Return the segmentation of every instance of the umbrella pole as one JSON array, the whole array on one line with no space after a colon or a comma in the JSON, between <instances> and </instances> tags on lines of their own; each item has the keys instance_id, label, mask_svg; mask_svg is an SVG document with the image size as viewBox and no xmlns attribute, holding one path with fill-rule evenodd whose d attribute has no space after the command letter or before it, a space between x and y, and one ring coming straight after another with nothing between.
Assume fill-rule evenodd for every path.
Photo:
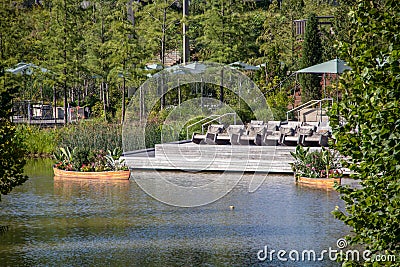
<instances>
[{"instance_id":1,"label":"umbrella pole","mask_svg":"<svg viewBox=\"0 0 400 267\"><path fill-rule=\"evenodd\" d=\"M178 78L178 107L180 107L181 103L181 95L180 82Z\"/></svg>"},{"instance_id":2,"label":"umbrella pole","mask_svg":"<svg viewBox=\"0 0 400 267\"><path fill-rule=\"evenodd\" d=\"M338 103L338 75L337 73L336 82L336 100Z\"/></svg>"}]
</instances>

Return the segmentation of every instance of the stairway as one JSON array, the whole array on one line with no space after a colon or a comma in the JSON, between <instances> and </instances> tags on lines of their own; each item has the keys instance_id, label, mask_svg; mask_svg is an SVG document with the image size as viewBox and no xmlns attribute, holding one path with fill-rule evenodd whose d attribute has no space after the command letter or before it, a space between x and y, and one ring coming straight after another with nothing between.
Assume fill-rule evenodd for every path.
<instances>
[{"instance_id":1,"label":"stairway","mask_svg":"<svg viewBox=\"0 0 400 267\"><path fill-rule=\"evenodd\" d=\"M220 171L251 172L292 173L291 167L289 163L294 162L290 152L295 151L295 147L256 146L241 146L219 145L199 145L192 143L186 143L182 144L157 144L155 147L155 157L145 157L130 157L128 156L124 157L126 163L130 168L135 169L179 170L190 171ZM311 148L315 150L321 148Z\"/></svg>"}]
</instances>

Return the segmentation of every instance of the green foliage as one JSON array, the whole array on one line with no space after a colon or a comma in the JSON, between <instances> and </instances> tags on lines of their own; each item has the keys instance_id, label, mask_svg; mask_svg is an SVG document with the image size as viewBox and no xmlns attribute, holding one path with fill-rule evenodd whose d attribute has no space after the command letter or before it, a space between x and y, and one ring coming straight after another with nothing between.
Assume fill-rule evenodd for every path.
<instances>
[{"instance_id":1,"label":"green foliage","mask_svg":"<svg viewBox=\"0 0 400 267\"><path fill-rule=\"evenodd\" d=\"M49 129L42 129L38 127L30 125L18 125L16 128L16 133L18 137L22 140L22 144L29 155L44 156L52 155L57 149L57 144L59 140L59 130L51 128Z\"/></svg>"},{"instance_id":2,"label":"green foliage","mask_svg":"<svg viewBox=\"0 0 400 267\"><path fill-rule=\"evenodd\" d=\"M122 144L121 125L117 124L108 124L101 120L94 120L92 121L82 121L77 124L70 124L64 127L54 128L40 128L35 126L19 125L16 128L16 135L27 152L27 155L32 156L47 156L52 155L57 151L59 146L66 147L77 147L78 151L93 150L93 149L106 151L109 150L113 151L114 148L121 148Z\"/></svg>"},{"instance_id":3,"label":"green foliage","mask_svg":"<svg viewBox=\"0 0 400 267\"><path fill-rule=\"evenodd\" d=\"M0 77L4 75L5 71L8 67L13 65L17 63L22 57L23 52L26 48L21 40L30 33L27 28L26 20L24 20L23 12L24 10L20 7L23 1L16 1L0 0L0 69Z\"/></svg>"},{"instance_id":4,"label":"green foliage","mask_svg":"<svg viewBox=\"0 0 400 267\"><path fill-rule=\"evenodd\" d=\"M238 0L230 1L229 5L226 1L220 0L206 1L201 7L201 12L192 17L191 22L195 24L191 34L195 36L197 57L201 60L206 60L224 63L231 63L238 60L244 60L258 55L258 49L255 42L262 29L262 18L260 11L248 12L243 11L253 9L250 2L246 3ZM195 29L196 33L192 33Z\"/></svg>"},{"instance_id":5,"label":"green foliage","mask_svg":"<svg viewBox=\"0 0 400 267\"><path fill-rule=\"evenodd\" d=\"M299 67L295 65L300 54L294 52L296 43L292 33L293 27L293 20L299 19L303 19L305 4L303 0L284 0L280 9L278 2L273 2L270 6L265 17L263 33L259 36L258 41L260 44L260 49L264 54L266 58L265 62L271 62L274 58L278 58L288 64ZM268 72L273 71L268 68Z\"/></svg>"},{"instance_id":6,"label":"green foliage","mask_svg":"<svg viewBox=\"0 0 400 267\"><path fill-rule=\"evenodd\" d=\"M102 121L82 121L77 124L72 124L67 126L60 129L60 140L59 145L65 147L75 147L91 149L104 150L104 151L113 149L116 147L122 147L122 126L118 124L108 124Z\"/></svg>"},{"instance_id":7,"label":"green foliage","mask_svg":"<svg viewBox=\"0 0 400 267\"><path fill-rule=\"evenodd\" d=\"M287 108L289 104L289 99L286 92L280 91L282 92L271 93L267 95L267 101L269 108L270 108L275 120L286 120L286 114Z\"/></svg>"},{"instance_id":8,"label":"green foliage","mask_svg":"<svg viewBox=\"0 0 400 267\"><path fill-rule=\"evenodd\" d=\"M197 123L205 118L204 116L198 116L186 122L179 135L179 139L182 140L186 140L187 138L187 133L186 131L188 126L194 124L196 125L194 125L188 129L188 138L190 139L192 137L193 133L201 133L201 126L202 124L207 122L207 120L202 121L204 122L198 123ZM197 124L195 124L196 122Z\"/></svg>"},{"instance_id":9,"label":"green foliage","mask_svg":"<svg viewBox=\"0 0 400 267\"><path fill-rule=\"evenodd\" d=\"M25 151L21 145L21 141L15 133L15 126L8 120L0 117L0 201L1 199L1 195L5 195L9 193L15 187L24 183L28 178L27 176L23 175L23 168L25 163L24 156Z\"/></svg>"},{"instance_id":10,"label":"green foliage","mask_svg":"<svg viewBox=\"0 0 400 267\"><path fill-rule=\"evenodd\" d=\"M322 46L317 22L318 22L315 14L311 14L308 18L307 21L302 53L301 68L305 68L322 62ZM310 100L317 99L321 99L321 84L320 86L321 79L318 74L300 74L300 82L302 90L302 100L304 103Z\"/></svg>"},{"instance_id":11,"label":"green foliage","mask_svg":"<svg viewBox=\"0 0 400 267\"><path fill-rule=\"evenodd\" d=\"M146 124L145 131L146 135L145 136L145 147L147 148L151 148L155 146L155 144L157 144L161 143L161 137L162 127L162 123L156 122L151 122Z\"/></svg>"},{"instance_id":12,"label":"green foliage","mask_svg":"<svg viewBox=\"0 0 400 267\"><path fill-rule=\"evenodd\" d=\"M334 215L348 225L353 228L353 234L347 237L353 244L362 244L374 254L378 253L393 254L397 257L400 250L400 152L400 115L399 111L400 87L399 79L400 75L400 46L398 25L400 25L400 6L397 1L390 0L370 1L357 0L350 9L349 40L344 40L340 46L341 58L347 61L354 71L344 74L341 84L345 90L342 101L334 107L331 117L331 121L334 126L334 133L337 140L336 149L343 155L348 157L348 167L356 173L352 177L360 181L361 188L354 188L347 186L341 186L337 188L346 204L346 211L335 210ZM398 262L389 262L390 266L400 266ZM378 266L380 262L372 262L374 266ZM372 266L368 261L364 266Z\"/></svg>"},{"instance_id":13,"label":"green foliage","mask_svg":"<svg viewBox=\"0 0 400 267\"><path fill-rule=\"evenodd\" d=\"M300 176L312 178L328 178L341 177L342 175L341 166L339 160L338 153L332 150L322 147L322 151L314 151L310 152L310 148L305 149L301 146L297 146L295 152L291 152L291 154L294 158L295 162L291 164L292 168L296 175L296 176Z\"/></svg>"},{"instance_id":14,"label":"green foliage","mask_svg":"<svg viewBox=\"0 0 400 267\"><path fill-rule=\"evenodd\" d=\"M121 153L120 148L116 148L112 151L108 150L107 154L104 150L92 150L85 148L78 148L76 147L72 149L68 147L64 148L60 146L59 151L60 152L55 154L56 162L55 167L63 170L72 171L80 171L84 172L93 171L110 171L127 170L128 168L123 164L124 160L119 160Z\"/></svg>"},{"instance_id":15,"label":"green foliage","mask_svg":"<svg viewBox=\"0 0 400 267\"><path fill-rule=\"evenodd\" d=\"M140 38L139 42L145 47L145 55L150 58L158 57L161 63L165 63L165 53L170 50L180 49L179 43L181 36L181 26L180 22L181 18L176 6L177 2L172 0L157 0L153 1L150 1L139 9L137 13L137 22L138 20L137 29Z\"/></svg>"},{"instance_id":16,"label":"green foliage","mask_svg":"<svg viewBox=\"0 0 400 267\"><path fill-rule=\"evenodd\" d=\"M9 1L0 0L0 19L0 200L2 195L6 195L15 187L24 183L29 178L23 174L23 168L25 164L24 156L25 152L20 136L16 134L16 128L10 121L12 101L18 89L17 86L9 84L8 77L5 73L5 68L10 64L15 64L23 48L21 42L15 42L15 39L21 38L25 33L23 25L19 28L18 26L24 18L19 14L21 10L18 7L21 3L17 1L13 3Z\"/></svg>"}]
</instances>

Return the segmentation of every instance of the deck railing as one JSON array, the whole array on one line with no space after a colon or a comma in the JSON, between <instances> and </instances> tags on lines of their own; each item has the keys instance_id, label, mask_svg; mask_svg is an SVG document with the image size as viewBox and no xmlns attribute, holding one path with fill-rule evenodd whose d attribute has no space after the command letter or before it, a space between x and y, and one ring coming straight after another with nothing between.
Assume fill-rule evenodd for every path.
<instances>
[{"instance_id":1,"label":"deck railing","mask_svg":"<svg viewBox=\"0 0 400 267\"><path fill-rule=\"evenodd\" d=\"M319 109L321 112L319 116L320 116L320 121L322 121L322 102L327 102L331 104L332 106L333 102L333 98L322 98L324 99L316 100L311 100L305 103L290 110L286 112L286 116L287 122L289 119L289 114L292 113L297 112L297 117L299 121L300 116L300 112L305 109L308 108L312 107L318 104L319 104Z\"/></svg>"},{"instance_id":2,"label":"deck railing","mask_svg":"<svg viewBox=\"0 0 400 267\"><path fill-rule=\"evenodd\" d=\"M222 118L229 115L233 115L234 117L234 124L236 124L236 113L227 113L220 115L214 114L200 120L186 127L187 137L188 140L189 138L189 129L194 126L199 124L202 123L202 134L204 134L204 126L210 124L210 123L218 120L219 123L221 123L221 118Z\"/></svg>"}]
</instances>

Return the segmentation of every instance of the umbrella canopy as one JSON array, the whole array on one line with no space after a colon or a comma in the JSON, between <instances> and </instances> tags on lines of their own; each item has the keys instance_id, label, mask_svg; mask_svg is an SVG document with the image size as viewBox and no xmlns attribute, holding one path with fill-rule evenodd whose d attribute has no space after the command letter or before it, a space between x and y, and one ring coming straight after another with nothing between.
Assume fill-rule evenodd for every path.
<instances>
[{"instance_id":1,"label":"umbrella canopy","mask_svg":"<svg viewBox=\"0 0 400 267\"><path fill-rule=\"evenodd\" d=\"M198 74L204 72L207 67L205 64L198 62L194 62L183 66L185 69L189 69L189 71L193 74Z\"/></svg>"},{"instance_id":2,"label":"umbrella canopy","mask_svg":"<svg viewBox=\"0 0 400 267\"><path fill-rule=\"evenodd\" d=\"M152 64L145 66L145 70L162 70L163 68L164 67L160 64L157 63L153 64Z\"/></svg>"},{"instance_id":3,"label":"umbrella canopy","mask_svg":"<svg viewBox=\"0 0 400 267\"><path fill-rule=\"evenodd\" d=\"M195 62L185 65L175 65L164 69L166 71L172 74L198 74L202 73L206 70L207 66L205 64L199 62ZM160 75L157 73L153 75L149 74L148 73L147 77L157 77Z\"/></svg>"},{"instance_id":4,"label":"umbrella canopy","mask_svg":"<svg viewBox=\"0 0 400 267\"><path fill-rule=\"evenodd\" d=\"M34 71L34 69L40 69L42 73L48 72L48 70L44 68L39 67L31 63L28 63L20 62L13 68L6 69L6 71L15 74L23 74L32 75L32 74Z\"/></svg>"},{"instance_id":5,"label":"umbrella canopy","mask_svg":"<svg viewBox=\"0 0 400 267\"><path fill-rule=\"evenodd\" d=\"M232 68L246 70L257 70L261 67L251 65L249 64L237 61L238 62L236 62L229 64Z\"/></svg>"},{"instance_id":6,"label":"umbrella canopy","mask_svg":"<svg viewBox=\"0 0 400 267\"><path fill-rule=\"evenodd\" d=\"M347 64L346 62L340 59L334 59L323 63L312 66L296 71L298 73L329 73L340 74L342 73L346 70L351 70L351 69Z\"/></svg>"}]
</instances>

